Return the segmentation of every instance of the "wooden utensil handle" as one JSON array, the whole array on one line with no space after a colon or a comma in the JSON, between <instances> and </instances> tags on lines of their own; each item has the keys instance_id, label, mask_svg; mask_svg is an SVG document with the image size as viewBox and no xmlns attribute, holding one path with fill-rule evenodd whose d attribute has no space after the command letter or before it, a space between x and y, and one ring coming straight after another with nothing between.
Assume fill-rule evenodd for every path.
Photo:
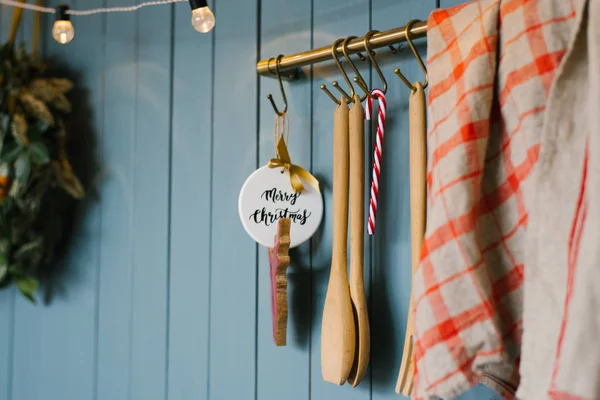
<instances>
[{"instance_id":1,"label":"wooden utensil handle","mask_svg":"<svg viewBox=\"0 0 600 400\"><path fill-rule=\"evenodd\" d=\"M364 137L364 112L358 96L356 96L356 102L350 112L350 124L349 128L350 146L350 159L352 163L350 167L350 273L351 291L354 283L359 283L364 291L364 220Z\"/></svg>"},{"instance_id":2,"label":"wooden utensil handle","mask_svg":"<svg viewBox=\"0 0 600 400\"><path fill-rule=\"evenodd\" d=\"M347 254L348 210L349 168L349 144L348 131L349 127L348 112L348 107L344 100L340 98L341 104L336 108L334 120L334 145L333 168L333 241L332 267L343 269L344 276L347 278L346 266Z\"/></svg>"},{"instance_id":3,"label":"wooden utensil handle","mask_svg":"<svg viewBox=\"0 0 600 400\"><path fill-rule=\"evenodd\" d=\"M410 178L411 220L412 262L412 273L414 274L419 264L421 250L425 233L426 205L426 110L424 90L420 83L415 83L416 90L411 94L409 102L410 128Z\"/></svg>"},{"instance_id":4,"label":"wooden utensil handle","mask_svg":"<svg viewBox=\"0 0 600 400\"><path fill-rule=\"evenodd\" d=\"M423 86L418 82L414 84L416 89L411 94L409 101L410 133L410 188L411 210L412 276L417 271L425 233L426 215L426 111L425 96ZM411 300L408 318L406 335L403 353L402 363L396 388L396 392L409 397L413 389L414 370L413 348L414 318L411 288Z\"/></svg>"},{"instance_id":5,"label":"wooden utensil handle","mask_svg":"<svg viewBox=\"0 0 600 400\"><path fill-rule=\"evenodd\" d=\"M364 110L360 101L360 97L356 94L349 118L350 156L350 264L350 291L354 314L354 321L356 329L356 350L353 365L348 380L351 386L355 387L362 381L368 368L370 352L370 333L366 298L364 284L364 239L365 235L364 194L364 181L365 177L364 164Z\"/></svg>"}]
</instances>

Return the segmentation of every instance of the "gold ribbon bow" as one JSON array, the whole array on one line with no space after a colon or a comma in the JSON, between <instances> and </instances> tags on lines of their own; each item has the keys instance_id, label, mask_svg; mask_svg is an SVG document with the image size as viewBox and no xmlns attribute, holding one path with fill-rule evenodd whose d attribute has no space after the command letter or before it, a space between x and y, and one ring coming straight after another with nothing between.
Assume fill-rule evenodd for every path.
<instances>
[{"instance_id":1,"label":"gold ribbon bow","mask_svg":"<svg viewBox=\"0 0 600 400\"><path fill-rule=\"evenodd\" d=\"M302 192L305 188L301 180L305 181L313 187L320 193L319 184L318 180L308 171L297 165L292 164L283 135L277 143L277 149L278 157L270 160L268 164L269 168L282 168L289 172L290 180L294 193Z\"/></svg>"}]
</instances>

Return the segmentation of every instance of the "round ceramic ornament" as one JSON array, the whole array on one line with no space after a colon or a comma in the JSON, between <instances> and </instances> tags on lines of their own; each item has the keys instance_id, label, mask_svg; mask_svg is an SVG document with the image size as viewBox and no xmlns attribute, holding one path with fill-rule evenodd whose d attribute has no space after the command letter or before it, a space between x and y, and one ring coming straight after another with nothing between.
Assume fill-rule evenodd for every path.
<instances>
[{"instance_id":1,"label":"round ceramic ornament","mask_svg":"<svg viewBox=\"0 0 600 400\"><path fill-rule=\"evenodd\" d=\"M317 230L321 222L323 214L323 201L320 192L310 185L306 184L301 192L294 193L290 180L289 172L282 168L272 168L267 165L255 171L245 182L240 192L238 204L240 218L245 229L255 241L266 247L273 247L273 240L277 232L278 220L282 218L289 218L292 222L290 230L291 247L295 247L311 238Z\"/></svg>"},{"instance_id":2,"label":"round ceramic ornament","mask_svg":"<svg viewBox=\"0 0 600 400\"><path fill-rule=\"evenodd\" d=\"M299 166L292 164L287 149L285 135L277 135L278 126L276 122L276 148L277 158L271 159L267 165L260 168L250 175L241 189L238 201L238 210L243 227L254 240L264 246L270 248L274 246L274 238L277 233L278 221L283 218L291 219L290 236L290 247L295 247L307 241L315 234L322 220L324 205L318 182L310 173Z\"/></svg>"}]
</instances>

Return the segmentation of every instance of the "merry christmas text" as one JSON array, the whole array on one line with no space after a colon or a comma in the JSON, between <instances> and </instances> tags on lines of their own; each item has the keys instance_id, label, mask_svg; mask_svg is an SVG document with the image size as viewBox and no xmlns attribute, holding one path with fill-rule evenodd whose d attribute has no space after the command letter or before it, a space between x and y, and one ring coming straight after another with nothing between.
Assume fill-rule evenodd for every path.
<instances>
[{"instance_id":1,"label":"merry christmas text","mask_svg":"<svg viewBox=\"0 0 600 400\"><path fill-rule=\"evenodd\" d=\"M266 227L271 225L280 219L285 218L290 218L294 223L298 223L303 226L311 215L311 213L307 210L289 210L289 208L277 208L273 211L268 211L264 206L261 210L260 208L250 215L250 220L258 224L264 223Z\"/></svg>"}]
</instances>

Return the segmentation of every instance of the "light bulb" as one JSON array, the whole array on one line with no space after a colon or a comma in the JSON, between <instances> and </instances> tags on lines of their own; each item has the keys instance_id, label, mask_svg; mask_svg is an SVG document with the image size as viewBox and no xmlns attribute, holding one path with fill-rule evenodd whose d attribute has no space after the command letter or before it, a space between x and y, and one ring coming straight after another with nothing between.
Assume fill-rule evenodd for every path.
<instances>
[{"instance_id":1,"label":"light bulb","mask_svg":"<svg viewBox=\"0 0 600 400\"><path fill-rule=\"evenodd\" d=\"M53 38L58 42L62 44L65 44L71 41L74 37L75 32L68 13L67 12L69 8L66 4L59 4L56 9L56 19L52 31Z\"/></svg>"},{"instance_id":2,"label":"light bulb","mask_svg":"<svg viewBox=\"0 0 600 400\"><path fill-rule=\"evenodd\" d=\"M60 20L55 22L52 31L53 37L56 41L62 44L65 44L71 41L74 37L74 29L71 22L67 20Z\"/></svg>"},{"instance_id":3,"label":"light bulb","mask_svg":"<svg viewBox=\"0 0 600 400\"><path fill-rule=\"evenodd\" d=\"M208 6L205 6L192 10L192 16L191 23L195 30L202 33L206 33L213 29L215 23L215 19L214 15Z\"/></svg>"}]
</instances>

